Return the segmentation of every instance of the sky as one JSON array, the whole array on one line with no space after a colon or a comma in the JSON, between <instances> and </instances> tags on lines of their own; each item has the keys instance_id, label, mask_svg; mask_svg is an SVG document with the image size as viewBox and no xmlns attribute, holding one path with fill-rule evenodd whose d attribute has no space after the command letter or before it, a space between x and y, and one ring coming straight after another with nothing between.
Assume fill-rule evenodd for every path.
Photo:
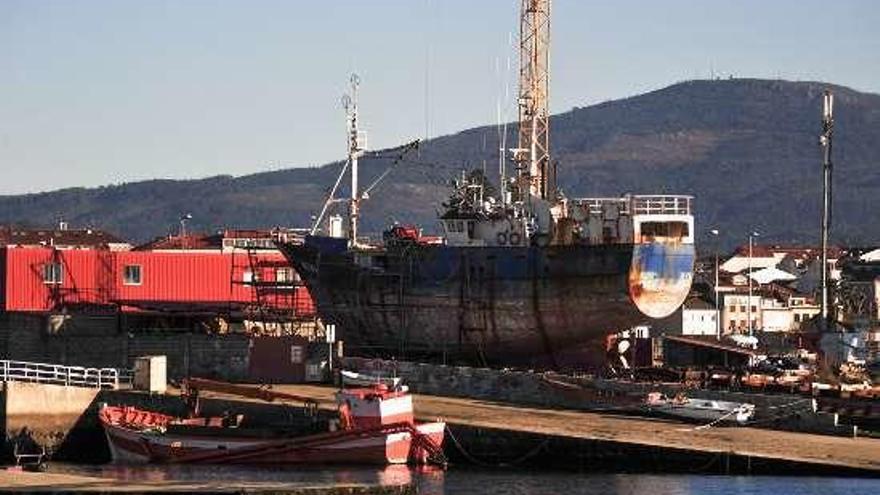
<instances>
[{"instance_id":1,"label":"sky","mask_svg":"<svg viewBox=\"0 0 880 495\"><path fill-rule=\"evenodd\" d=\"M433 137L515 118L516 43L519 0L326 0L320 1L0 0L0 171L0 195L36 192L68 187L106 185L155 178L198 178L221 174L242 175L297 166L316 166L342 157L345 152L345 120L340 101L352 72L360 74L360 118L372 149L394 146L416 138ZM880 3L874 0L650 0L554 0L552 5L551 108L553 113L655 90L684 80L734 76L832 82L880 94Z\"/></svg>"}]
</instances>

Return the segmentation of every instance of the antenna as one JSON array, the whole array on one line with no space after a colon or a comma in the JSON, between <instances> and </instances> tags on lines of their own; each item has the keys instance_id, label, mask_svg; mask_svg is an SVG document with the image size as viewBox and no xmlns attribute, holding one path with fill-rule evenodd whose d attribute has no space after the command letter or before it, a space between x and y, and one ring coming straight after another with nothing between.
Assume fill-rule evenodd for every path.
<instances>
[{"instance_id":1,"label":"antenna","mask_svg":"<svg viewBox=\"0 0 880 495\"><path fill-rule=\"evenodd\" d=\"M349 239L352 247L357 245L359 205L358 178L358 159L363 153L363 144L358 127L358 88L361 80L357 74L352 74L350 78L350 94L344 95L342 99L342 103L347 115L348 139L348 163L350 164L351 184L349 211Z\"/></svg>"},{"instance_id":2,"label":"antenna","mask_svg":"<svg viewBox=\"0 0 880 495\"><path fill-rule=\"evenodd\" d=\"M833 121L833 93L829 90L825 90L823 97L823 104L822 115L823 129L818 141L823 151L823 206L821 226L821 308L822 330L827 331L830 326L828 273L827 259L828 255L828 241L831 224L832 163L831 156L834 119Z\"/></svg>"},{"instance_id":3,"label":"antenna","mask_svg":"<svg viewBox=\"0 0 880 495\"><path fill-rule=\"evenodd\" d=\"M313 225L310 231L310 235L315 235L330 205L341 200L334 199L336 192L346 171L351 167L351 192L349 214L349 237L352 245L356 244L358 222L359 204L358 181L358 158L362 155L366 144L364 135L359 131L357 117L358 108L357 103L357 90L360 83L359 75L353 73L350 78L351 89L349 94L344 94L341 98L341 104L346 112L347 140L347 158Z\"/></svg>"}]
</instances>

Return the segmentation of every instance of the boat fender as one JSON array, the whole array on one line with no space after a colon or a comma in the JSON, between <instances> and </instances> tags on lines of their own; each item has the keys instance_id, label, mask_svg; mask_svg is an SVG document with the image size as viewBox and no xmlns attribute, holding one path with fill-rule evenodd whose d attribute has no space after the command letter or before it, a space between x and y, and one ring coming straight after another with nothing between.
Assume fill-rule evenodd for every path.
<instances>
[{"instance_id":1,"label":"boat fender","mask_svg":"<svg viewBox=\"0 0 880 495\"><path fill-rule=\"evenodd\" d=\"M496 241L498 245L506 245L508 241L508 236L506 232L499 232L496 237Z\"/></svg>"},{"instance_id":2,"label":"boat fender","mask_svg":"<svg viewBox=\"0 0 880 495\"><path fill-rule=\"evenodd\" d=\"M521 240L521 238L520 234L516 232L512 232L509 236L509 241L511 245L519 245Z\"/></svg>"}]
</instances>

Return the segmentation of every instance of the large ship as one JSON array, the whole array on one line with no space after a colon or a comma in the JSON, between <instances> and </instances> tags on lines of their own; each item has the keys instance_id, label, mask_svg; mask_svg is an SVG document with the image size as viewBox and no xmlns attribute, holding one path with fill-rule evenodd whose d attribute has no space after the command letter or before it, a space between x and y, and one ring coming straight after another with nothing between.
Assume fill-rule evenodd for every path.
<instances>
[{"instance_id":1,"label":"large ship","mask_svg":"<svg viewBox=\"0 0 880 495\"><path fill-rule=\"evenodd\" d=\"M354 98L347 99L349 146L346 168L351 176L347 234L342 236L339 226L320 236L318 227L330 201L326 205L311 234L301 242L281 242L278 246L303 278L325 323L335 324L348 349L363 354L427 358L495 365L555 365L573 360L590 346L599 350L602 336L673 314L690 291L695 255L692 197L683 195L630 195L614 198L567 198L557 190L555 165L549 156L548 68L550 0L522 0L518 147L512 150L516 168L508 178L501 167L501 197L489 197L482 175L464 175L458 180L440 218L444 231L442 239L424 238L414 229L397 226L386 231L381 246L363 242L357 234L358 206L364 195L358 195L357 168L363 147L357 124L357 78L352 79Z\"/></svg>"}]
</instances>

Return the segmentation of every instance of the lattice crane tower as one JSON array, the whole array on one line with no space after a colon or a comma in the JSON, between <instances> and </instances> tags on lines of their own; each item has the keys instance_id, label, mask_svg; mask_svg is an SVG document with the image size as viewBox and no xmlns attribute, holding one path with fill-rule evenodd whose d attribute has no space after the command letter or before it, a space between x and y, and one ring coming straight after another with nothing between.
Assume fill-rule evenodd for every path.
<instances>
[{"instance_id":1,"label":"lattice crane tower","mask_svg":"<svg viewBox=\"0 0 880 495\"><path fill-rule=\"evenodd\" d=\"M531 195L544 199L554 200L556 192L556 173L550 157L549 142L549 56L550 34L550 8L551 0L522 0L520 32L519 123L518 148L515 154L519 177L520 195L525 196L525 185Z\"/></svg>"}]
</instances>

